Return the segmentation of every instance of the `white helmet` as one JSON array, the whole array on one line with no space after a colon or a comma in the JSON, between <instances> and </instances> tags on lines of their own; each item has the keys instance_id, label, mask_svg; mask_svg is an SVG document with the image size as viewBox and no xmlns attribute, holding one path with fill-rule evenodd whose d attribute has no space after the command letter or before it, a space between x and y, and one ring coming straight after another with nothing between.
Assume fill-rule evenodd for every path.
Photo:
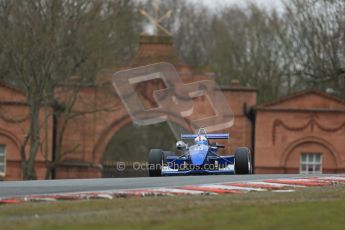
<instances>
[{"instance_id":1,"label":"white helmet","mask_svg":"<svg viewBox=\"0 0 345 230\"><path fill-rule=\"evenodd\" d=\"M176 144L176 148L179 150L182 150L186 148L186 144L182 141L178 141Z\"/></svg>"}]
</instances>

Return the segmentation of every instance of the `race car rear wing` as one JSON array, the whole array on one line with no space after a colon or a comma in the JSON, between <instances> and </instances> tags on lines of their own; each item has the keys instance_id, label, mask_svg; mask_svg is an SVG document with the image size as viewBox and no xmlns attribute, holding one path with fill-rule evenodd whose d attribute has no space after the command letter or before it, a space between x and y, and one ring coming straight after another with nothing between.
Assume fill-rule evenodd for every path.
<instances>
[{"instance_id":1,"label":"race car rear wing","mask_svg":"<svg viewBox=\"0 0 345 230\"><path fill-rule=\"evenodd\" d=\"M220 133L218 134L207 134L206 137L208 139L229 139L230 137L229 133ZM181 134L181 139L184 140L193 140L199 135L195 134Z\"/></svg>"}]
</instances>

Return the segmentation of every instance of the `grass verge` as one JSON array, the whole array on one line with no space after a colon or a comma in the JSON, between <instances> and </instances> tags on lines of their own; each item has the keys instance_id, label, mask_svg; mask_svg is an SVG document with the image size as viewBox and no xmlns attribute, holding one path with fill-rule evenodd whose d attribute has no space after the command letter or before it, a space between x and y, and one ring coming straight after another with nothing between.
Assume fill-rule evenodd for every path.
<instances>
[{"instance_id":1,"label":"grass verge","mask_svg":"<svg viewBox=\"0 0 345 230\"><path fill-rule=\"evenodd\" d=\"M345 186L332 186L330 187L306 189L291 193L253 192L242 195L205 196L148 197L144 198L120 198L112 200L70 201L47 203L29 203L0 206L0 229L71 229L82 230L124 229L229 229L316 229L344 229L345 223Z\"/></svg>"}]
</instances>

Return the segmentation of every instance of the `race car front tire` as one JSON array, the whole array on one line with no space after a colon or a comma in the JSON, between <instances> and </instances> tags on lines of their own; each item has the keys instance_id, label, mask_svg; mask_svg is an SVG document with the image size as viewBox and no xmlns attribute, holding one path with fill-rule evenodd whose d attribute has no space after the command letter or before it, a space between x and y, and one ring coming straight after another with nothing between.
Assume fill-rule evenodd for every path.
<instances>
[{"instance_id":1,"label":"race car front tire","mask_svg":"<svg viewBox=\"0 0 345 230\"><path fill-rule=\"evenodd\" d=\"M154 177L161 176L162 166L163 161L164 157L164 153L162 150L158 149L151 149L149 155L149 160L148 158L149 166L149 175L150 177Z\"/></svg>"},{"instance_id":2,"label":"race car front tire","mask_svg":"<svg viewBox=\"0 0 345 230\"><path fill-rule=\"evenodd\" d=\"M238 174L252 174L252 170L251 157L250 149L246 147L240 147L236 149L235 154L235 173Z\"/></svg>"}]
</instances>

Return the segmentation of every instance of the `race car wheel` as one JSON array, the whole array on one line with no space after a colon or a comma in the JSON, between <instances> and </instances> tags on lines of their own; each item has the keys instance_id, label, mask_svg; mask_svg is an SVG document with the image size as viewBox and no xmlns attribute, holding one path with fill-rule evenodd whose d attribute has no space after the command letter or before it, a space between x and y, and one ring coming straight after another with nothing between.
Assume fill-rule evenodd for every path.
<instances>
[{"instance_id":1,"label":"race car wheel","mask_svg":"<svg viewBox=\"0 0 345 230\"><path fill-rule=\"evenodd\" d=\"M251 154L249 149L246 147L240 147L236 149L235 156L235 173L238 174L252 174L252 173Z\"/></svg>"},{"instance_id":2,"label":"race car wheel","mask_svg":"<svg viewBox=\"0 0 345 230\"><path fill-rule=\"evenodd\" d=\"M162 150L158 149L151 149L149 155L149 175L150 177L154 177L161 176L162 165L164 157L164 153Z\"/></svg>"}]
</instances>

